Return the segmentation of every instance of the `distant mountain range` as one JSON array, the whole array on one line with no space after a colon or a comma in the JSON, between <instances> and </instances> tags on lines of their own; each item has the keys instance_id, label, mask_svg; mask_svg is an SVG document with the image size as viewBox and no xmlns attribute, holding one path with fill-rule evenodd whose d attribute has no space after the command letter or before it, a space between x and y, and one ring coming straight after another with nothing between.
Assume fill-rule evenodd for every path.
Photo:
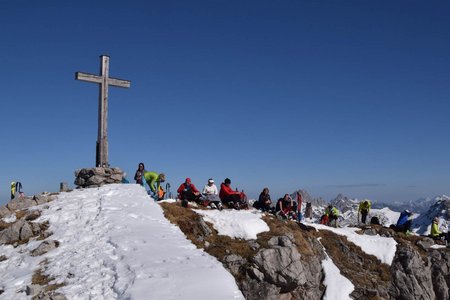
<instances>
[{"instance_id":1,"label":"distant mountain range","mask_svg":"<svg viewBox=\"0 0 450 300\"><path fill-rule=\"evenodd\" d=\"M398 202L387 203L385 202L376 202L372 203L372 207L380 209L384 207L388 207L395 211L402 211L407 209L415 213L419 213L420 214L428 211L429 208L436 203L443 200L450 200L450 196L442 195L441 196L437 196L433 198L428 197L426 198L420 198L414 201Z\"/></svg>"},{"instance_id":2,"label":"distant mountain range","mask_svg":"<svg viewBox=\"0 0 450 300\"><path fill-rule=\"evenodd\" d=\"M423 198L413 201L392 203L372 202L372 208L368 220L369 221L371 217L376 216L382 225L387 226L395 224L400 213L406 209L411 210L414 214L413 231L424 236L429 233L431 224L434 217L440 217L440 231L446 231L450 220L450 196L443 195L432 198ZM340 225L343 226L349 225L353 226L358 224L358 208L359 204L363 199L350 198L342 194L337 194L339 195L328 203L337 208L340 212ZM327 204L323 199L318 200L312 197L304 190L299 190L303 197L303 211L307 202L312 202L313 210L313 215L310 221L317 223L323 213Z\"/></svg>"}]
</instances>

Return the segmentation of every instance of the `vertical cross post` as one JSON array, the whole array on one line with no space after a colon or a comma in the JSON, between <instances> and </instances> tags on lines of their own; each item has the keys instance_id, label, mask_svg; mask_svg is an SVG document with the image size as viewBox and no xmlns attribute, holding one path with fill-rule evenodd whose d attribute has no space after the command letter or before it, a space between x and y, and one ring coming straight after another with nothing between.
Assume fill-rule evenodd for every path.
<instances>
[{"instance_id":1,"label":"vertical cross post","mask_svg":"<svg viewBox=\"0 0 450 300\"><path fill-rule=\"evenodd\" d=\"M109 167L108 154L108 136L107 132L108 110L108 85L125 88L130 88L130 81L126 80L111 78L109 76L109 56L105 55L101 55L100 58L101 62L100 69L100 76L86 73L78 72L75 73L75 79L78 80L99 84L98 122L98 135L96 145L96 167Z\"/></svg>"}]
</instances>

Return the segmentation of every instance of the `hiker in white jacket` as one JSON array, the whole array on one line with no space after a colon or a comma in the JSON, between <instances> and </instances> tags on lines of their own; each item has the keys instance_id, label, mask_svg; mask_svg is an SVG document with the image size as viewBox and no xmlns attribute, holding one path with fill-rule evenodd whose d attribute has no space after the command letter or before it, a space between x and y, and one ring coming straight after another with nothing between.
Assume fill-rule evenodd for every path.
<instances>
[{"instance_id":1,"label":"hiker in white jacket","mask_svg":"<svg viewBox=\"0 0 450 300\"><path fill-rule=\"evenodd\" d=\"M214 179L210 178L207 183L204 187L202 192L203 196L203 200L208 202L210 207L214 209L214 208L218 208L220 211L222 208L222 204L220 199L218 195L218 191L217 187L214 183Z\"/></svg>"}]
</instances>

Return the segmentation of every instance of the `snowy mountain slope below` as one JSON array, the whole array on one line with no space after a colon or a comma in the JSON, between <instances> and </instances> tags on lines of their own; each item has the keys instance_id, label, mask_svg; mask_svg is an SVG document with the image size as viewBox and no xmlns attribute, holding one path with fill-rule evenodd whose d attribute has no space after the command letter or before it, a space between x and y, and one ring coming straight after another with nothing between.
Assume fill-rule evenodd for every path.
<instances>
[{"instance_id":1,"label":"snowy mountain slope below","mask_svg":"<svg viewBox=\"0 0 450 300\"><path fill-rule=\"evenodd\" d=\"M70 299L244 299L230 273L215 259L189 242L179 228L169 223L163 215L161 207L150 199L141 186L131 185L109 185L94 189L80 190L60 194L56 200L48 204L50 209L45 209L37 222L50 221L51 238L60 241L59 247L39 257L29 258L29 251L39 243L34 242L14 248L10 246L0 246L0 254L5 253L9 260L0 263L0 285L4 291L1 297L5 299L30 299L24 292L24 286L30 285L32 273L41 267L47 276L55 278L54 282L65 284L58 290ZM199 282L206 282L199 290ZM46 264L38 265L45 260Z\"/></svg>"},{"instance_id":2,"label":"snowy mountain slope below","mask_svg":"<svg viewBox=\"0 0 450 300\"><path fill-rule=\"evenodd\" d=\"M382 237L378 235L370 236L361 235L356 233L359 228L344 227L346 228L335 228L323 225L315 224L307 224L319 230L326 230L331 231L339 235L346 236L348 240L361 248L365 253L376 256L381 262L386 264L391 265L393 259L395 255L397 242L392 238L386 237Z\"/></svg>"},{"instance_id":3,"label":"snowy mountain slope below","mask_svg":"<svg viewBox=\"0 0 450 300\"><path fill-rule=\"evenodd\" d=\"M338 209L340 213L339 222L340 227L351 226L355 226L359 225L358 218L361 218L358 215L358 209L360 201L357 199L350 198L340 194L335 198L330 203ZM396 224L398 217L401 213L393 211L386 207L381 209L371 209L367 218L367 223L369 223L372 217L377 217L379 220L381 225L388 227L392 224ZM322 214L326 211L324 206L318 206L312 205L312 219L308 218L304 220L311 223L318 223ZM306 207L304 202L302 206L302 211L305 212Z\"/></svg>"}]
</instances>

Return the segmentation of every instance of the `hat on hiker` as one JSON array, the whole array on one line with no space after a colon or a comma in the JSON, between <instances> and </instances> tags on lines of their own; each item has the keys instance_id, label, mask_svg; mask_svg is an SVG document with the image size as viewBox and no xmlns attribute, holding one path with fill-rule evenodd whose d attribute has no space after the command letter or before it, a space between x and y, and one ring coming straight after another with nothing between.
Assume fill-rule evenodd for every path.
<instances>
[{"instance_id":1,"label":"hat on hiker","mask_svg":"<svg viewBox=\"0 0 450 300\"><path fill-rule=\"evenodd\" d=\"M165 179L165 175L166 174L162 173L160 174L159 175L159 180L160 182L164 182L166 178Z\"/></svg>"},{"instance_id":2,"label":"hat on hiker","mask_svg":"<svg viewBox=\"0 0 450 300\"><path fill-rule=\"evenodd\" d=\"M208 183L214 183L214 181L211 177L209 180L208 178Z\"/></svg>"},{"instance_id":3,"label":"hat on hiker","mask_svg":"<svg viewBox=\"0 0 450 300\"><path fill-rule=\"evenodd\" d=\"M231 182L232 181L228 178L227 177L224 181L225 184L230 184Z\"/></svg>"}]
</instances>

